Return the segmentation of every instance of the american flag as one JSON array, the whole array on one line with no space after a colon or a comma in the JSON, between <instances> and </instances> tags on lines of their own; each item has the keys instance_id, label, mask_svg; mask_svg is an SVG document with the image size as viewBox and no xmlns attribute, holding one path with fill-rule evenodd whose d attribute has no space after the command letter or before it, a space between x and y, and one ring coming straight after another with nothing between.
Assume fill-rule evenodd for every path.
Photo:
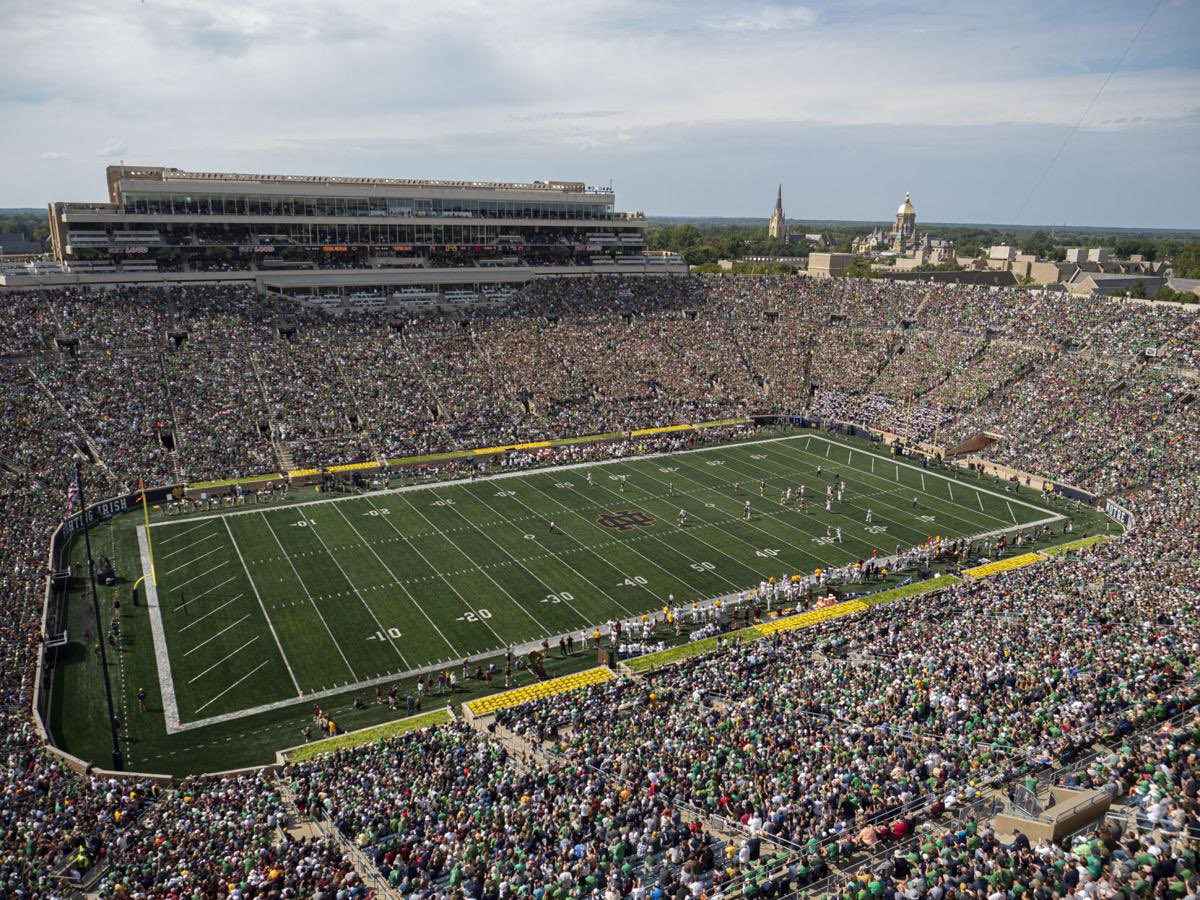
<instances>
[{"instance_id":1,"label":"american flag","mask_svg":"<svg viewBox=\"0 0 1200 900\"><path fill-rule=\"evenodd\" d=\"M74 514L78 502L79 492L79 472L78 461L73 466L73 476L67 492L67 516L69 517Z\"/></svg>"}]
</instances>

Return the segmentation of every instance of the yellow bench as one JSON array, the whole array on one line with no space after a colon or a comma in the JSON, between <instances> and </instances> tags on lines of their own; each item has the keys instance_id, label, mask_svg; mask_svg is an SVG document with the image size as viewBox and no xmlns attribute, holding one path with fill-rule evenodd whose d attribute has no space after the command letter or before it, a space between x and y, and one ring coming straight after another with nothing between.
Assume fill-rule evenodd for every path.
<instances>
[{"instance_id":1,"label":"yellow bench","mask_svg":"<svg viewBox=\"0 0 1200 900\"><path fill-rule=\"evenodd\" d=\"M551 696L565 693L610 680L617 676L610 669L602 666L488 696L469 702L466 707L475 715L484 715Z\"/></svg>"},{"instance_id":2,"label":"yellow bench","mask_svg":"<svg viewBox=\"0 0 1200 900\"><path fill-rule=\"evenodd\" d=\"M764 637L774 633L802 629L835 618L862 611L868 608L866 604L858 600L852 600L757 625L754 628Z\"/></svg>"},{"instance_id":3,"label":"yellow bench","mask_svg":"<svg viewBox=\"0 0 1200 900\"><path fill-rule=\"evenodd\" d=\"M1005 572L1029 566L1042 561L1043 557L1037 553L1026 553L1009 559L996 561L985 565L963 570L963 574L976 578L984 578Z\"/></svg>"}]
</instances>

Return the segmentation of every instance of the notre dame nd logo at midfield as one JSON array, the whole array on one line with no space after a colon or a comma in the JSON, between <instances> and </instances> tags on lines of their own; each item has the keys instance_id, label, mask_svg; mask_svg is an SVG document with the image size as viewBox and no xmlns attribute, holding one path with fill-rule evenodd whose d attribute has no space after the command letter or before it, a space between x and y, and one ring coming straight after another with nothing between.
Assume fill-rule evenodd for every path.
<instances>
[{"instance_id":1,"label":"notre dame nd logo at midfield","mask_svg":"<svg viewBox=\"0 0 1200 900\"><path fill-rule=\"evenodd\" d=\"M622 533L637 527L647 528L652 526L656 523L656 519L648 514L640 511L635 511L626 509L603 513L597 517L597 523L602 526Z\"/></svg>"}]
</instances>

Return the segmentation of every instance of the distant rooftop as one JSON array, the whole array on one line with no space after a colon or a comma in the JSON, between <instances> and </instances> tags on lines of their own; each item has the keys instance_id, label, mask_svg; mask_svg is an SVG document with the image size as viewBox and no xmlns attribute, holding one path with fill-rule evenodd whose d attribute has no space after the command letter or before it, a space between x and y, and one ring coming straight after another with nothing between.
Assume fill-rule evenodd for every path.
<instances>
[{"instance_id":1,"label":"distant rooftop","mask_svg":"<svg viewBox=\"0 0 1200 900\"><path fill-rule=\"evenodd\" d=\"M497 190L540 191L558 193L580 193L610 195L614 192L609 187L587 187L584 182L556 180L521 183L484 181L405 179L295 175L206 172L195 172L169 167L143 166L109 166L108 173L110 183L120 178L162 181L211 181L286 184L311 184L387 186Z\"/></svg>"}]
</instances>

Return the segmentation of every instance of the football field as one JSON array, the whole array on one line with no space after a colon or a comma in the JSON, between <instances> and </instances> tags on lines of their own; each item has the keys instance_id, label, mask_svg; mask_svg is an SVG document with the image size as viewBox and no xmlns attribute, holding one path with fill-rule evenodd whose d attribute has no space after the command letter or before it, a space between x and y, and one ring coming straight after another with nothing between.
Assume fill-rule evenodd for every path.
<instances>
[{"instance_id":1,"label":"football field","mask_svg":"<svg viewBox=\"0 0 1200 900\"><path fill-rule=\"evenodd\" d=\"M277 506L250 506L157 521L137 532L143 569L156 575L146 581L154 652L169 734L375 684L545 640L662 608L671 594L680 605L746 591L766 577L805 573L921 544L930 536L977 536L1060 520L1062 515L983 482L936 471L814 433L707 447L678 453L501 474L472 481L441 482ZM824 510L825 486L838 477L846 484L844 501ZM806 509L796 503L799 485L806 485ZM792 503L779 502L790 487Z\"/></svg>"}]
</instances>

